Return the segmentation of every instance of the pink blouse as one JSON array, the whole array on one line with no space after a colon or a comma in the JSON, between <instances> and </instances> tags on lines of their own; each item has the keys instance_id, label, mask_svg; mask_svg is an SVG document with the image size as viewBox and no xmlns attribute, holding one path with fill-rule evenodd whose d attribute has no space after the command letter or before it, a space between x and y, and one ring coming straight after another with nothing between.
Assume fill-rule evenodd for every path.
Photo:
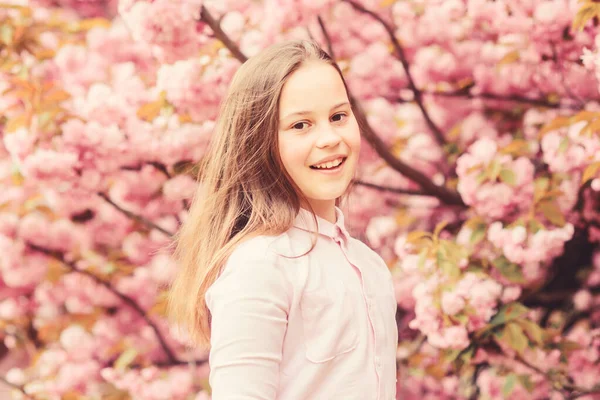
<instances>
[{"instance_id":1,"label":"pink blouse","mask_svg":"<svg viewBox=\"0 0 600 400\"><path fill-rule=\"evenodd\" d=\"M344 227L344 216L336 207L337 222L333 224L319 217L316 230L311 212L301 209L293 228L278 237L259 236L240 244L229 258L220 276L209 289L205 297L211 316L210 382L213 400L247 400L270 399L293 400L388 400L395 399L397 332L395 316L397 306L390 272L382 259L362 242L351 237ZM308 250L318 229L316 246L310 253L303 255Z\"/></svg>"}]
</instances>

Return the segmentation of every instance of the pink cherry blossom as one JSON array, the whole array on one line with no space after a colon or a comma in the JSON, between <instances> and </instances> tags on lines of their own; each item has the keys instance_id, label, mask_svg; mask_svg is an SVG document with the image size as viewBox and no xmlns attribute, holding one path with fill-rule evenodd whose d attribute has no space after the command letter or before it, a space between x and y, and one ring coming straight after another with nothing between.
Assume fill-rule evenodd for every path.
<instances>
[{"instance_id":1,"label":"pink cherry blossom","mask_svg":"<svg viewBox=\"0 0 600 400\"><path fill-rule=\"evenodd\" d=\"M194 164L203 160L214 131L220 103L241 62L230 49L237 45L245 56L253 56L269 45L294 38L313 38L336 58L355 100L382 144L365 135L354 187L342 204L348 230L375 249L389 265L398 306L398 397L406 400L469 399L476 393L488 399L562 399L575 394L566 386L553 385L562 374L581 391L593 390L598 377L600 254L595 248L600 241L600 138L597 134L600 80L600 34L592 19L577 30L571 25L585 3L574 1L534 1L434 0L427 2L362 0L355 2L271 0L172 0L34 0L1 10L4 42L15 32L26 33L27 46L4 48L5 67L0 76L0 285L0 338L9 351L0 361L0 372L32 396L57 400L67 396L103 398L117 390L139 399L208 399L206 352L195 348L188 334L168 324L163 314L165 291L178 268L169 251L171 236L188 216L188 207L197 187ZM533 308L509 322L514 329L527 321L553 328L557 335L542 347L529 334L521 357L540 371L525 366L509 343L495 340L507 326L500 314L520 301ZM420 173L419 178L382 159L383 152ZM445 358L457 352L466 359L463 370ZM201 9L219 23L222 32L199 17ZM564 351L559 341L571 340L581 347ZM481 338L494 320L493 334ZM52 89L59 96L44 103ZM463 373L477 367L478 377ZM597 398L597 391L581 398Z\"/></svg>"}]
</instances>

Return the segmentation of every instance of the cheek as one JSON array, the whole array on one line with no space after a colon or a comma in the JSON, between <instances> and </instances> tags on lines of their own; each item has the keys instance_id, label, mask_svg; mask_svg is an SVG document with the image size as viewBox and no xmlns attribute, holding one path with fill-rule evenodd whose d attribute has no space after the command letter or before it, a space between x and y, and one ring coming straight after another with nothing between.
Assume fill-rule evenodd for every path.
<instances>
[{"instance_id":1,"label":"cheek","mask_svg":"<svg viewBox=\"0 0 600 400\"><path fill-rule=\"evenodd\" d=\"M297 169L303 165L303 160L301 156L301 152L298 151L297 143L291 140L280 140L279 145L279 152L282 163L289 175L294 175Z\"/></svg>"},{"instance_id":2,"label":"cheek","mask_svg":"<svg viewBox=\"0 0 600 400\"><path fill-rule=\"evenodd\" d=\"M349 132L347 141L349 146L354 153L358 154L360 150L361 146L361 139L360 130L356 121L354 121L354 123L352 127Z\"/></svg>"}]
</instances>

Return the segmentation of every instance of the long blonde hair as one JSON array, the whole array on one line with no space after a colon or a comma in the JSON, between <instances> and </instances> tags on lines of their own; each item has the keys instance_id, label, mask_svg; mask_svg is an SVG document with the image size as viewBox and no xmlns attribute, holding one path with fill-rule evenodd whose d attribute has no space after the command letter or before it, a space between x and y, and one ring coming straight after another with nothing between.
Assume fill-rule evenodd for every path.
<instances>
[{"instance_id":1,"label":"long blonde hair","mask_svg":"<svg viewBox=\"0 0 600 400\"><path fill-rule=\"evenodd\" d=\"M333 66L342 74L335 62L315 43L302 40L281 43L271 46L244 63L235 74L221 108L207 156L200 167L199 178L200 184L194 197L187 217L175 236L173 253L178 269L169 291L167 312L172 323L185 330L196 344L208 347L210 342L210 315L204 299L205 293L219 275L220 269L238 244L254 235L279 235L291 227L300 207L302 195L285 170L279 156L278 141L279 100L282 88L288 77L307 61L320 60Z\"/></svg>"}]
</instances>

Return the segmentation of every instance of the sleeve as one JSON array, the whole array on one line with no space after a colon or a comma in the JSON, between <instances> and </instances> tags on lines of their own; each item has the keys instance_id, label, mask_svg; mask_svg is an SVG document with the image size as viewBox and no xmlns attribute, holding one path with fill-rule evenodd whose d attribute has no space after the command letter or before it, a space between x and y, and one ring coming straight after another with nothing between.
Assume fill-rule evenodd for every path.
<instances>
[{"instance_id":1,"label":"sleeve","mask_svg":"<svg viewBox=\"0 0 600 400\"><path fill-rule=\"evenodd\" d=\"M289 311L289 289L285 278L277 266L265 260L261 262L228 262L221 275L210 288L205 297L211 316L211 348L209 357L210 371L209 382L211 386L213 400L275 400L279 381L279 369L282 356L283 339L287 328L287 318Z\"/></svg>"}]
</instances>

